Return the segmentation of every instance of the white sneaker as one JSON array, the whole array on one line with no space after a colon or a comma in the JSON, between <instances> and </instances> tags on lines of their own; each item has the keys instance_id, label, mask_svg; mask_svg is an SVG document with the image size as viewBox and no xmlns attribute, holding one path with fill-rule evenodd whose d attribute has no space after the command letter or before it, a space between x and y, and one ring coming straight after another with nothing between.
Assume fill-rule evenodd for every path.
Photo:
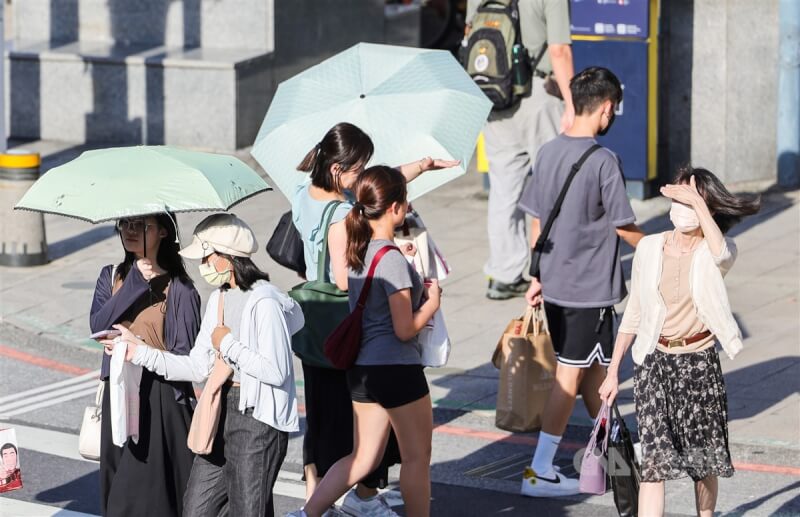
<instances>
[{"instance_id":1,"label":"white sneaker","mask_svg":"<svg viewBox=\"0 0 800 517\"><path fill-rule=\"evenodd\" d=\"M340 508L343 513L349 516L356 517L399 517L390 507L381 494L379 494L372 498L367 500L362 500L353 488L346 496Z\"/></svg>"},{"instance_id":2,"label":"white sneaker","mask_svg":"<svg viewBox=\"0 0 800 517\"><path fill-rule=\"evenodd\" d=\"M531 497L558 497L579 494L579 479L569 478L554 469L552 477L544 477L538 476L530 467L526 467L523 476L521 487L521 495Z\"/></svg>"}]
</instances>

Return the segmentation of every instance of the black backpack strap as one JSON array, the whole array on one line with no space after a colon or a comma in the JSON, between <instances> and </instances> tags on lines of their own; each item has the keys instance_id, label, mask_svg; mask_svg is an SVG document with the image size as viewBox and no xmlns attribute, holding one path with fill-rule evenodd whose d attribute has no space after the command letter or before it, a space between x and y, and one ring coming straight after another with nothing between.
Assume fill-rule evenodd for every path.
<instances>
[{"instance_id":1,"label":"black backpack strap","mask_svg":"<svg viewBox=\"0 0 800 517\"><path fill-rule=\"evenodd\" d=\"M531 71L535 72L545 53L548 47L547 41L545 41L536 57L531 60Z\"/></svg>"},{"instance_id":2,"label":"black backpack strap","mask_svg":"<svg viewBox=\"0 0 800 517\"><path fill-rule=\"evenodd\" d=\"M539 279L539 265L544 245L547 240L552 226L561 209L561 207L570 185L576 175L590 155L603 146L594 143L587 151L586 150L577 162L572 165L570 172L564 184L543 228L537 240L533 251L530 269L530 275Z\"/></svg>"},{"instance_id":3,"label":"black backpack strap","mask_svg":"<svg viewBox=\"0 0 800 517\"><path fill-rule=\"evenodd\" d=\"M320 223L320 230L324 232L322 247L318 254L317 277L317 281L330 281L327 267L328 257L328 234L332 218L336 210L343 201L335 200L328 203L325 207L323 211Z\"/></svg>"}]
</instances>

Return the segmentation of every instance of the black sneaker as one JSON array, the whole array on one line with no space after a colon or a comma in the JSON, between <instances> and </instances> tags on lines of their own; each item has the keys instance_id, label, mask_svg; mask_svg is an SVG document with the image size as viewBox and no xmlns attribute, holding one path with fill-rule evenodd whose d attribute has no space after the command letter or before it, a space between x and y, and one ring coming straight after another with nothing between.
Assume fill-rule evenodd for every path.
<instances>
[{"instance_id":1,"label":"black sneaker","mask_svg":"<svg viewBox=\"0 0 800 517\"><path fill-rule=\"evenodd\" d=\"M486 297L491 300L504 300L516 297L520 297L525 295L530 285L529 281L523 278L511 284L504 283L491 279L489 281Z\"/></svg>"}]
</instances>

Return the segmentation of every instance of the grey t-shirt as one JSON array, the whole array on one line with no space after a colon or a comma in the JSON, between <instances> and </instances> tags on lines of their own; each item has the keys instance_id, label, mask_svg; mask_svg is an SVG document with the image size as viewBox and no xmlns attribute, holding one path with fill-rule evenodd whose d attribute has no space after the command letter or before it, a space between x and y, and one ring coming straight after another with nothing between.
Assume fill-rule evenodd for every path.
<instances>
[{"instance_id":1,"label":"grey t-shirt","mask_svg":"<svg viewBox=\"0 0 800 517\"><path fill-rule=\"evenodd\" d=\"M618 303L627 295L619 254L619 238L615 229L636 221L626 191L620 161L616 154L605 148L600 148L589 157L575 177L566 195L560 212L553 224L540 263L541 278L544 300L561 306L578 308L603 307ZM519 208L540 220L543 229L572 166L597 140L587 137L572 137L562 134L541 147L535 162L532 175L519 201Z\"/></svg>"},{"instance_id":2,"label":"grey t-shirt","mask_svg":"<svg viewBox=\"0 0 800 517\"><path fill-rule=\"evenodd\" d=\"M422 364L416 338L405 342L400 340L394 331L389 303L389 296L403 289L411 288L412 311L416 311L421 306L424 289L422 280L404 256L397 249L386 253L377 266L363 312L362 342L356 365ZM365 266L359 274L349 269L349 300L351 310L355 308L371 263L374 256L383 246L395 244L387 240L374 240L369 243L365 260Z\"/></svg>"},{"instance_id":3,"label":"grey t-shirt","mask_svg":"<svg viewBox=\"0 0 800 517\"><path fill-rule=\"evenodd\" d=\"M519 0L520 22L520 28L522 35L522 41L532 58L537 56L545 42L549 44L571 44L571 34L569 14L569 0ZM553 72L548 52L545 53L536 69L546 73ZM481 0L468 0L466 20L470 21L476 12Z\"/></svg>"},{"instance_id":4,"label":"grey t-shirt","mask_svg":"<svg viewBox=\"0 0 800 517\"><path fill-rule=\"evenodd\" d=\"M226 290L223 298L224 308L224 323L230 330L234 338L241 341L241 325L243 310L248 299L253 290L243 291L237 287ZM232 380L235 382L240 382L240 373L238 367L233 366L233 376Z\"/></svg>"}]
</instances>

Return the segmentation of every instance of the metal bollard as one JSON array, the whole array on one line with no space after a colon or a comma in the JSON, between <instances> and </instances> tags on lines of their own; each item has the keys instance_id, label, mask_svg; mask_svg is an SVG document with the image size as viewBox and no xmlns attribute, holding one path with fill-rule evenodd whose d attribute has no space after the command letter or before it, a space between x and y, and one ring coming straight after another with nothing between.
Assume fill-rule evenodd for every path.
<instances>
[{"instance_id":1,"label":"metal bollard","mask_svg":"<svg viewBox=\"0 0 800 517\"><path fill-rule=\"evenodd\" d=\"M25 267L45 264L49 261L48 257L43 214L37 212L14 210L15 205L39 177L41 160L39 154L25 151L12 151L5 154L0 154L0 266Z\"/></svg>"}]
</instances>

